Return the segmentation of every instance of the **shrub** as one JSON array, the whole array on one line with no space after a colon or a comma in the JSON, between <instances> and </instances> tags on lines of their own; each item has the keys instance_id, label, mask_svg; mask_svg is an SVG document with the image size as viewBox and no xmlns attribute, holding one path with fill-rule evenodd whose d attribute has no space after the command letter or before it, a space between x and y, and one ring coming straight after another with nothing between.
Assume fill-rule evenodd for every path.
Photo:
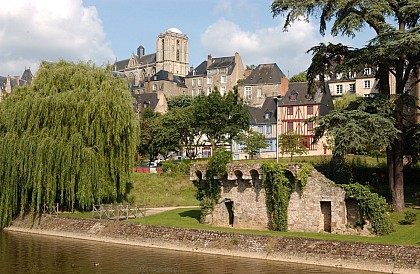
<instances>
[{"instance_id":1,"label":"shrub","mask_svg":"<svg viewBox=\"0 0 420 274\"><path fill-rule=\"evenodd\" d=\"M400 221L399 223L402 225L410 225L414 223L416 221L417 217L416 213L411 211L406 211L404 214L404 220Z\"/></svg>"}]
</instances>

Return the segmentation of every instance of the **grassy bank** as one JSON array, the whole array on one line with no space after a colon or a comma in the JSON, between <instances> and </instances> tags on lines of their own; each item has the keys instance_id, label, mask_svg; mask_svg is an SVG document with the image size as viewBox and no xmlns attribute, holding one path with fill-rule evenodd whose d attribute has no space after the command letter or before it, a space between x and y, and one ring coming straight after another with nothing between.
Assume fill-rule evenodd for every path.
<instances>
[{"instance_id":1,"label":"grassy bank","mask_svg":"<svg viewBox=\"0 0 420 274\"><path fill-rule=\"evenodd\" d=\"M154 207L185 206L198 205L198 202L195 198L195 188L193 184L189 179L189 176L181 174L170 174L170 175L163 173L133 173L133 183L130 188L128 196L128 201L132 204L136 204L141 206Z\"/></svg>"}]
</instances>

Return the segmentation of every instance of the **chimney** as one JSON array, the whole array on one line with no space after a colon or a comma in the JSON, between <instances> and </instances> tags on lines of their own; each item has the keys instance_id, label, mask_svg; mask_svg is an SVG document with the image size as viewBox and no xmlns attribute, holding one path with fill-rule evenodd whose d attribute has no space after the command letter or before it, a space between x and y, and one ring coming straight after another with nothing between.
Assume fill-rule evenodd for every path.
<instances>
[{"instance_id":1,"label":"chimney","mask_svg":"<svg viewBox=\"0 0 420 274\"><path fill-rule=\"evenodd\" d=\"M11 79L10 75L8 75L6 81L6 85L5 89L6 93L11 93L12 90Z\"/></svg>"},{"instance_id":2,"label":"chimney","mask_svg":"<svg viewBox=\"0 0 420 274\"><path fill-rule=\"evenodd\" d=\"M282 96L286 96L285 95L289 88L289 81L287 77L281 77L280 95Z\"/></svg>"},{"instance_id":3,"label":"chimney","mask_svg":"<svg viewBox=\"0 0 420 274\"><path fill-rule=\"evenodd\" d=\"M20 86L19 80L20 82L20 77L18 76L14 76L14 78L16 82L16 86Z\"/></svg>"},{"instance_id":4,"label":"chimney","mask_svg":"<svg viewBox=\"0 0 420 274\"><path fill-rule=\"evenodd\" d=\"M244 75L245 77L246 78L251 75L252 71L250 68L247 68L245 71Z\"/></svg>"},{"instance_id":5,"label":"chimney","mask_svg":"<svg viewBox=\"0 0 420 274\"><path fill-rule=\"evenodd\" d=\"M212 63L212 58L211 54L209 54L207 60L207 67L209 67Z\"/></svg>"},{"instance_id":6,"label":"chimney","mask_svg":"<svg viewBox=\"0 0 420 274\"><path fill-rule=\"evenodd\" d=\"M137 49L137 54L140 59L142 56L144 56L145 52L145 51L144 47L140 45Z\"/></svg>"},{"instance_id":7,"label":"chimney","mask_svg":"<svg viewBox=\"0 0 420 274\"><path fill-rule=\"evenodd\" d=\"M235 64L238 64L239 63L239 59L240 57L238 52L235 52L235 54L234 58Z\"/></svg>"},{"instance_id":8,"label":"chimney","mask_svg":"<svg viewBox=\"0 0 420 274\"><path fill-rule=\"evenodd\" d=\"M190 66L189 72L192 73L194 69L194 67L192 66Z\"/></svg>"}]
</instances>

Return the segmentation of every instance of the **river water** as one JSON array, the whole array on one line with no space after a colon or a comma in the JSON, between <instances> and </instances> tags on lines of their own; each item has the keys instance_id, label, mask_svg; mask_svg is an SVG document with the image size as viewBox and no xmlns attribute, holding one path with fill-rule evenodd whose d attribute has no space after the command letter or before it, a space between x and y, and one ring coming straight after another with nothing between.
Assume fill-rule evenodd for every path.
<instances>
[{"instance_id":1,"label":"river water","mask_svg":"<svg viewBox=\"0 0 420 274\"><path fill-rule=\"evenodd\" d=\"M58 273L62 274L71 273L91 274L96 273L100 274L107 273L149 273L195 273L199 274L216 273L239 273L243 274L274 273L374 273L339 268L319 267L310 265L286 263L282 262L226 256L202 254L167 250L162 249L105 243L92 241L65 238L6 231L0 231L0 274Z\"/></svg>"}]
</instances>

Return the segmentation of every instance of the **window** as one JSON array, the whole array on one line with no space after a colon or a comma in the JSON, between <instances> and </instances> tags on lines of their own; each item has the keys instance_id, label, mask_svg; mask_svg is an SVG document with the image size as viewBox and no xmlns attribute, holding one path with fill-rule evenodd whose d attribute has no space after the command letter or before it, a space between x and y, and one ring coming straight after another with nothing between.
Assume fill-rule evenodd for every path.
<instances>
[{"instance_id":1,"label":"window","mask_svg":"<svg viewBox=\"0 0 420 274\"><path fill-rule=\"evenodd\" d=\"M251 94L252 90L251 92L251 87L247 86L246 88L245 86L245 95L244 93L245 100L251 100Z\"/></svg>"},{"instance_id":2,"label":"window","mask_svg":"<svg viewBox=\"0 0 420 274\"><path fill-rule=\"evenodd\" d=\"M201 87L202 85L202 78L199 78L198 81L198 86Z\"/></svg>"},{"instance_id":3,"label":"window","mask_svg":"<svg viewBox=\"0 0 420 274\"><path fill-rule=\"evenodd\" d=\"M342 94L343 92L343 85L341 84L337 85L336 86L336 93L338 94Z\"/></svg>"},{"instance_id":4,"label":"window","mask_svg":"<svg viewBox=\"0 0 420 274\"><path fill-rule=\"evenodd\" d=\"M364 68L363 74L366 75L371 75L372 74L371 69L372 68Z\"/></svg>"},{"instance_id":5,"label":"window","mask_svg":"<svg viewBox=\"0 0 420 274\"><path fill-rule=\"evenodd\" d=\"M195 87L196 85L196 79L192 79L192 87Z\"/></svg>"},{"instance_id":6,"label":"window","mask_svg":"<svg viewBox=\"0 0 420 274\"><path fill-rule=\"evenodd\" d=\"M349 91L351 92L355 92L355 84L349 84Z\"/></svg>"},{"instance_id":7,"label":"window","mask_svg":"<svg viewBox=\"0 0 420 274\"><path fill-rule=\"evenodd\" d=\"M155 93L157 90L157 84L153 84L152 89Z\"/></svg>"},{"instance_id":8,"label":"window","mask_svg":"<svg viewBox=\"0 0 420 274\"><path fill-rule=\"evenodd\" d=\"M265 114L264 118L267 119L271 118L270 117L270 112L267 111Z\"/></svg>"},{"instance_id":9,"label":"window","mask_svg":"<svg viewBox=\"0 0 420 274\"><path fill-rule=\"evenodd\" d=\"M266 134L271 134L272 132L272 126L271 125L267 125L266 128Z\"/></svg>"},{"instance_id":10,"label":"window","mask_svg":"<svg viewBox=\"0 0 420 274\"><path fill-rule=\"evenodd\" d=\"M211 88L209 86L207 89L207 94L208 96L211 92Z\"/></svg>"},{"instance_id":11,"label":"window","mask_svg":"<svg viewBox=\"0 0 420 274\"><path fill-rule=\"evenodd\" d=\"M213 78L211 77L207 77L207 84L209 84L209 85L213 83Z\"/></svg>"},{"instance_id":12,"label":"window","mask_svg":"<svg viewBox=\"0 0 420 274\"><path fill-rule=\"evenodd\" d=\"M307 106L307 115L313 115L313 106L311 105L309 106Z\"/></svg>"},{"instance_id":13,"label":"window","mask_svg":"<svg viewBox=\"0 0 420 274\"><path fill-rule=\"evenodd\" d=\"M191 94L191 96L194 96L195 95L195 91L196 90L192 89Z\"/></svg>"},{"instance_id":14,"label":"window","mask_svg":"<svg viewBox=\"0 0 420 274\"><path fill-rule=\"evenodd\" d=\"M293 131L293 122L287 122L287 131Z\"/></svg>"},{"instance_id":15,"label":"window","mask_svg":"<svg viewBox=\"0 0 420 274\"><path fill-rule=\"evenodd\" d=\"M364 83L364 88L371 88L371 81L369 80L365 80Z\"/></svg>"},{"instance_id":16,"label":"window","mask_svg":"<svg viewBox=\"0 0 420 274\"><path fill-rule=\"evenodd\" d=\"M313 125L314 127L313 122L314 121L310 121L307 123L307 127L308 131L313 131Z\"/></svg>"},{"instance_id":17,"label":"window","mask_svg":"<svg viewBox=\"0 0 420 274\"><path fill-rule=\"evenodd\" d=\"M220 74L224 74L227 73L227 69L225 68L220 68L219 72L220 70Z\"/></svg>"},{"instance_id":18,"label":"window","mask_svg":"<svg viewBox=\"0 0 420 274\"><path fill-rule=\"evenodd\" d=\"M227 78L226 75L222 75L221 78L221 83L226 83L227 82Z\"/></svg>"},{"instance_id":19,"label":"window","mask_svg":"<svg viewBox=\"0 0 420 274\"><path fill-rule=\"evenodd\" d=\"M263 126L258 126L258 132L259 134L263 134Z\"/></svg>"},{"instance_id":20,"label":"window","mask_svg":"<svg viewBox=\"0 0 420 274\"><path fill-rule=\"evenodd\" d=\"M262 96L262 88L258 88L257 95L258 98L261 98Z\"/></svg>"},{"instance_id":21,"label":"window","mask_svg":"<svg viewBox=\"0 0 420 274\"><path fill-rule=\"evenodd\" d=\"M220 89L220 93L223 97L225 95L226 91L226 87L224 86L223 85Z\"/></svg>"},{"instance_id":22,"label":"window","mask_svg":"<svg viewBox=\"0 0 420 274\"><path fill-rule=\"evenodd\" d=\"M292 91L289 97L289 100L292 101L296 101L297 99L298 93L296 91Z\"/></svg>"},{"instance_id":23,"label":"window","mask_svg":"<svg viewBox=\"0 0 420 274\"><path fill-rule=\"evenodd\" d=\"M293 107L287 107L287 115L293 115Z\"/></svg>"},{"instance_id":24,"label":"window","mask_svg":"<svg viewBox=\"0 0 420 274\"><path fill-rule=\"evenodd\" d=\"M349 75L349 79L352 79L356 77L356 73L354 72L349 72L348 75Z\"/></svg>"}]
</instances>

